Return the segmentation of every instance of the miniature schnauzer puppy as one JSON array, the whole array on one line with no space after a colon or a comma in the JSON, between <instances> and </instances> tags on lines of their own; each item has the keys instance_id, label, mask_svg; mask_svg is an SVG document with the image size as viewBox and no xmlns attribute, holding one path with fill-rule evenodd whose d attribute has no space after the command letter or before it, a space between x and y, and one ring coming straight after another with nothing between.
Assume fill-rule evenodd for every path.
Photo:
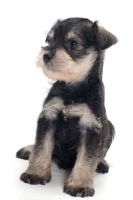
<instances>
[{"instance_id":1,"label":"miniature schnauzer puppy","mask_svg":"<svg viewBox=\"0 0 133 200\"><path fill-rule=\"evenodd\" d=\"M31 184L47 184L51 179L51 160L54 159L60 168L67 169L71 169L71 173L64 185L64 192L69 194L72 196L78 196L82 197L89 196L93 196L95 191L93 187L93 182L95 171L102 173L108 173L109 167L104 158L110 146L114 136L114 128L111 122L108 120L104 104L104 86L102 80L103 63L105 50L111 46L117 43L117 38L112 34L102 27L98 25L97 21L93 22L84 18L70 18L65 20L58 20L53 26L49 32L46 39L47 46L41 48L41 50L38 56L37 65L41 67L45 75L49 78L56 81L53 85L49 93L44 102L43 107L38 119L36 134L35 144L27 146L19 150L16 155L18 158L29 159L29 165L27 170L22 174L20 178L23 182Z\"/></svg>"}]
</instances>

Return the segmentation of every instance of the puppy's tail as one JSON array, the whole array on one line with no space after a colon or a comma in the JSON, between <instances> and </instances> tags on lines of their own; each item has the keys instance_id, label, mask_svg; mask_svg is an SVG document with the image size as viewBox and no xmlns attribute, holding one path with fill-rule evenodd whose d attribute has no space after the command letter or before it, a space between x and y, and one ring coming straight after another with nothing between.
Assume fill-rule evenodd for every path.
<instances>
[{"instance_id":1,"label":"puppy's tail","mask_svg":"<svg viewBox=\"0 0 133 200\"><path fill-rule=\"evenodd\" d=\"M31 153L33 149L34 145L29 145L25 147L24 147L17 151L16 156L16 157L21 159L28 160Z\"/></svg>"}]
</instances>

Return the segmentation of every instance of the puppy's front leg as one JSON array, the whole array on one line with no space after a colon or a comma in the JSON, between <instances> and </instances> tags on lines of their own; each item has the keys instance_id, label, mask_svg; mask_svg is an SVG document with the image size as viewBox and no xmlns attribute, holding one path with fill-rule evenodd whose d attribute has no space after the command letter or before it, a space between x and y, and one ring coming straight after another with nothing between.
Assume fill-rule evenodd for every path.
<instances>
[{"instance_id":1,"label":"puppy's front leg","mask_svg":"<svg viewBox=\"0 0 133 200\"><path fill-rule=\"evenodd\" d=\"M30 156L29 161L29 166L27 170L21 175L20 179L25 182L27 183L34 184L44 184L50 181L51 177L51 169L50 171L51 165L51 161L52 153L54 145L54 133L56 125L57 115L61 105L58 99L54 99L45 104L39 118L37 128L36 142Z\"/></svg>"},{"instance_id":2,"label":"puppy's front leg","mask_svg":"<svg viewBox=\"0 0 133 200\"><path fill-rule=\"evenodd\" d=\"M21 175L20 179L26 183L35 184L44 184L50 181L51 177L51 169L50 171L51 163L51 157L53 149L54 144L53 137L53 132L52 128L50 124L48 126L48 123L45 117L38 120L38 122L37 133L35 145L31 153L29 160L29 165L27 170ZM48 127L45 126L47 125Z\"/></svg>"},{"instance_id":3,"label":"puppy's front leg","mask_svg":"<svg viewBox=\"0 0 133 200\"><path fill-rule=\"evenodd\" d=\"M86 135L85 135L82 137L80 146L78 150L77 158L75 164L75 165L69 177L64 186L64 191L72 196L79 196L83 197L88 196L93 196L95 191L93 188L93 180L95 173L95 172L97 165L98 160L97 157L98 148L99 140L99 136L95 133L91 131L91 133L89 133Z\"/></svg>"}]
</instances>

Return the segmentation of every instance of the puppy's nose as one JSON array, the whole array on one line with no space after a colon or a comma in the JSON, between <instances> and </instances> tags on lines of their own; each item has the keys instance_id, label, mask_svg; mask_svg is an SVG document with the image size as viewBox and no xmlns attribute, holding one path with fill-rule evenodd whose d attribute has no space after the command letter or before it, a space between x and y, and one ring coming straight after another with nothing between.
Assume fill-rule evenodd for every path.
<instances>
[{"instance_id":1,"label":"puppy's nose","mask_svg":"<svg viewBox=\"0 0 133 200\"><path fill-rule=\"evenodd\" d=\"M54 54L52 53L47 53L43 55L43 59L46 64L54 57Z\"/></svg>"}]
</instances>

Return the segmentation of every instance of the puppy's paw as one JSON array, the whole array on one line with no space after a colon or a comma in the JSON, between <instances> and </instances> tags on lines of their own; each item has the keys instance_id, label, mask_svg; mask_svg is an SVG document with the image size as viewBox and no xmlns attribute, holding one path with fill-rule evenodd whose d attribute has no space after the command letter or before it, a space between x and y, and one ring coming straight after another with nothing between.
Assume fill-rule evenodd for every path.
<instances>
[{"instance_id":1,"label":"puppy's paw","mask_svg":"<svg viewBox=\"0 0 133 200\"><path fill-rule=\"evenodd\" d=\"M44 185L50 181L51 179L51 174L47 175L49 176L41 177L37 175L32 174L25 172L20 176L20 178L21 180L26 183L33 184L39 184Z\"/></svg>"},{"instance_id":2,"label":"puppy's paw","mask_svg":"<svg viewBox=\"0 0 133 200\"><path fill-rule=\"evenodd\" d=\"M95 192L96 191L92 188L86 187L82 187L78 186L80 187L75 186L77 187L65 185L63 191L68 194L75 197L80 197L93 196Z\"/></svg>"},{"instance_id":3,"label":"puppy's paw","mask_svg":"<svg viewBox=\"0 0 133 200\"><path fill-rule=\"evenodd\" d=\"M16 157L21 159L28 160L30 155L33 148L33 145L29 145L29 146L24 147L19 150L16 154Z\"/></svg>"},{"instance_id":4,"label":"puppy's paw","mask_svg":"<svg viewBox=\"0 0 133 200\"><path fill-rule=\"evenodd\" d=\"M107 163L99 162L99 165L98 163L96 171L99 173L104 173L102 174L107 173L108 173L109 169L109 167Z\"/></svg>"}]
</instances>

